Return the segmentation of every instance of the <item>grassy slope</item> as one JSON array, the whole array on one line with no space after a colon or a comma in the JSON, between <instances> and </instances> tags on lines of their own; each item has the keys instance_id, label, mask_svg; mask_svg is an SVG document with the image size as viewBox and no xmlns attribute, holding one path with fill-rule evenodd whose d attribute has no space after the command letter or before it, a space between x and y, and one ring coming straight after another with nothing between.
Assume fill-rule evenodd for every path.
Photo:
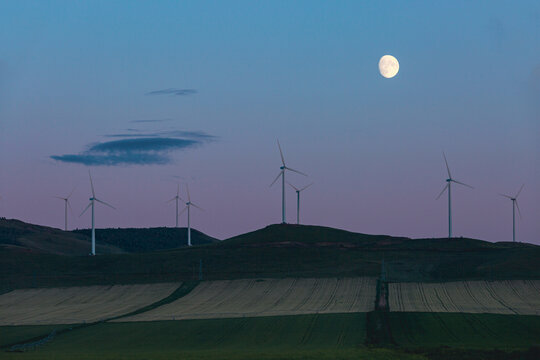
<instances>
[{"instance_id":1,"label":"grassy slope","mask_svg":"<svg viewBox=\"0 0 540 360\"><path fill-rule=\"evenodd\" d=\"M3 354L4 358L35 359L168 359L172 358L193 359L367 359L386 359L395 358L396 353L390 350L380 349L368 349L363 346L365 334L365 314L310 315L256 318L173 321L168 321L145 323L107 323L65 334L36 351L20 354ZM399 355L404 359L420 359L417 355Z\"/></svg>"},{"instance_id":2,"label":"grassy slope","mask_svg":"<svg viewBox=\"0 0 540 360\"><path fill-rule=\"evenodd\" d=\"M14 288L19 287L179 281L198 279L199 260L203 260L203 279L224 279L270 277L309 277L376 276L380 274L381 260L385 259L389 279L396 281L441 281L467 279L498 279L513 278L517 279L540 278L540 247L526 244L492 243L467 239L422 239L418 240L359 234L323 227L287 225L273 225L266 228L221 242L163 252L100 255L95 257L71 257L31 253L19 250L0 247L0 287Z\"/></svg>"},{"instance_id":3,"label":"grassy slope","mask_svg":"<svg viewBox=\"0 0 540 360\"><path fill-rule=\"evenodd\" d=\"M39 337L41 338L45 337L49 334L54 330L60 330L63 328L69 327L71 325L33 325L29 326L0 326L0 346L3 346L20 342L26 342L27 340Z\"/></svg>"},{"instance_id":4,"label":"grassy slope","mask_svg":"<svg viewBox=\"0 0 540 360\"><path fill-rule=\"evenodd\" d=\"M535 345L540 345L540 316L481 314L443 313L393 313L389 313L391 330L394 341L399 345L406 348L431 348L445 346L464 349L495 349L508 350L525 349Z\"/></svg>"},{"instance_id":5,"label":"grassy slope","mask_svg":"<svg viewBox=\"0 0 540 360\"><path fill-rule=\"evenodd\" d=\"M5 246L12 247L29 252L63 255L88 255L90 248L90 239L86 236L72 233L53 228L25 223L17 220L8 220L4 218L0 218L0 245ZM123 251L119 248L111 245L97 244L97 251L103 253L122 253Z\"/></svg>"},{"instance_id":6,"label":"grassy slope","mask_svg":"<svg viewBox=\"0 0 540 360\"><path fill-rule=\"evenodd\" d=\"M435 359L461 359L471 353L475 359L523 359L523 351L537 343L540 338L540 317L527 316L476 314L390 313L391 331L397 346L393 350L368 348L363 345L366 340L366 313L334 314L225 319L168 321L137 323L105 323L63 334L50 343L37 350L23 354L0 353L0 358L43 359L166 359L171 358L194 359L418 359L427 357ZM12 338L16 336L17 327L0 327L0 333ZM32 332L32 327L24 327L27 333Z\"/></svg>"}]
</instances>

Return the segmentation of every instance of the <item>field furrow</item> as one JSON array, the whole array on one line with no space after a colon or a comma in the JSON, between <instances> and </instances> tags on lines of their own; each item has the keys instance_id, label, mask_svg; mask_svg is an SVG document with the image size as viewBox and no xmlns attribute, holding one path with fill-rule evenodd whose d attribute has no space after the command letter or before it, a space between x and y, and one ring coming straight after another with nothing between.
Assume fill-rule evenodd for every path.
<instances>
[{"instance_id":1,"label":"field furrow","mask_svg":"<svg viewBox=\"0 0 540 360\"><path fill-rule=\"evenodd\" d=\"M179 283L166 283L162 284L128 285L100 286L73 287L65 288L31 289L15 290L0 296L0 325L30 325L53 324L68 324L98 321L119 315L125 314L165 298L178 288Z\"/></svg>"},{"instance_id":2,"label":"field furrow","mask_svg":"<svg viewBox=\"0 0 540 360\"><path fill-rule=\"evenodd\" d=\"M296 279L265 279L251 280L213 281L203 282L189 294L171 303L141 314L121 319L117 321L144 321L217 318L251 317L321 313L332 313L365 312L373 310L375 298L376 282L375 278L350 278Z\"/></svg>"},{"instance_id":3,"label":"field furrow","mask_svg":"<svg viewBox=\"0 0 540 360\"><path fill-rule=\"evenodd\" d=\"M540 293L538 289L540 285L540 280L507 280L503 281L467 281L440 283L389 283L389 299L391 311L424 312L452 312L475 313L511 314L528 315L540 315Z\"/></svg>"}]
</instances>

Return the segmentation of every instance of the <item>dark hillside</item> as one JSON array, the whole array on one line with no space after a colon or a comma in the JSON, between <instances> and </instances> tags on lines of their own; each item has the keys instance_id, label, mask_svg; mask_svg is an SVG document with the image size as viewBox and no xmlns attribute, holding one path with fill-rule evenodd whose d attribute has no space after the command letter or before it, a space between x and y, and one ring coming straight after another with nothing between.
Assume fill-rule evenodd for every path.
<instances>
[{"instance_id":1,"label":"dark hillside","mask_svg":"<svg viewBox=\"0 0 540 360\"><path fill-rule=\"evenodd\" d=\"M149 252L174 249L187 246L187 228L178 228L158 227L156 228L114 228L98 229L100 243L117 247L128 252ZM200 245L212 243L220 241L192 228L191 233L191 240L193 245ZM91 237L91 229L74 230L73 233L87 237Z\"/></svg>"},{"instance_id":2,"label":"dark hillside","mask_svg":"<svg viewBox=\"0 0 540 360\"><path fill-rule=\"evenodd\" d=\"M226 240L203 245L156 252L99 255L95 257L74 257L26 252L16 248L0 247L0 283L9 288L20 287L89 284L137 283L199 279L199 269L203 279L223 279L250 278L380 276L383 258L388 281L447 281L467 279L540 279L540 247L528 244L491 243L472 239L412 239L358 234L324 227L285 225L273 225L262 229Z\"/></svg>"},{"instance_id":3,"label":"dark hillside","mask_svg":"<svg viewBox=\"0 0 540 360\"><path fill-rule=\"evenodd\" d=\"M14 247L23 250L39 253L44 253L60 255L88 255L91 248L91 243L89 237L83 235L43 226L35 225L16 220L0 218L0 246L9 247ZM119 248L114 246L101 244L96 244L96 250L101 253L122 253L123 251Z\"/></svg>"}]
</instances>

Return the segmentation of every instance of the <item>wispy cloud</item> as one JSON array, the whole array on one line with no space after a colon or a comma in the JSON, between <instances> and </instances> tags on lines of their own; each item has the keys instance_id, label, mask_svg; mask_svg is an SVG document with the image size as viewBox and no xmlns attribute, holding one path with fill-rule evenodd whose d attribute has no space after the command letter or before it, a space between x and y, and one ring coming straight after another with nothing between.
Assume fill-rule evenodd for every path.
<instances>
[{"instance_id":1,"label":"wispy cloud","mask_svg":"<svg viewBox=\"0 0 540 360\"><path fill-rule=\"evenodd\" d=\"M68 163L74 163L92 166L143 165L159 165L168 164L173 162L172 153L176 151L181 151L197 147L216 138L202 132L177 131L179 132L170 131L150 135L140 134L135 138L131 138L133 134L123 134L109 135L109 137L124 137L122 139L90 144L86 150L76 154L53 155L51 158L57 161ZM163 136L168 133L171 135Z\"/></svg>"},{"instance_id":2,"label":"wispy cloud","mask_svg":"<svg viewBox=\"0 0 540 360\"><path fill-rule=\"evenodd\" d=\"M193 89L185 89L167 88L169 89L165 89L157 90L146 93L146 95L168 95L185 96L192 95L197 93L197 90Z\"/></svg>"},{"instance_id":3,"label":"wispy cloud","mask_svg":"<svg viewBox=\"0 0 540 360\"><path fill-rule=\"evenodd\" d=\"M194 131L172 130L167 131L148 132L130 133L122 133L110 134L104 135L104 137L115 138L121 138L144 137L163 137L186 138L204 140L208 141L217 139L216 137L201 131Z\"/></svg>"},{"instance_id":4,"label":"wispy cloud","mask_svg":"<svg viewBox=\"0 0 540 360\"><path fill-rule=\"evenodd\" d=\"M172 121L173 119L168 118L166 119L151 119L135 120L129 121L132 123L154 123L163 122Z\"/></svg>"}]
</instances>

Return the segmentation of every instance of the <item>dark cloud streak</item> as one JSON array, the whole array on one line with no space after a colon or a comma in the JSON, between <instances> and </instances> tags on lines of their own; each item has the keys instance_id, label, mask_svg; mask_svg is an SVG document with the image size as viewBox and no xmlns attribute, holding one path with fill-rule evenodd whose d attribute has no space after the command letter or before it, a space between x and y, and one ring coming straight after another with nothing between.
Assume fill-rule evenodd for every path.
<instances>
[{"instance_id":1,"label":"dark cloud streak","mask_svg":"<svg viewBox=\"0 0 540 360\"><path fill-rule=\"evenodd\" d=\"M193 95L197 93L197 90L193 89L185 89L167 88L169 89L165 89L157 90L146 93L146 95L169 95L182 96L186 96Z\"/></svg>"},{"instance_id":2,"label":"dark cloud streak","mask_svg":"<svg viewBox=\"0 0 540 360\"><path fill-rule=\"evenodd\" d=\"M168 131L149 135L142 134L135 137L131 134L124 134L110 135L107 137L123 137L122 139L103 142L89 145L88 149L78 154L53 155L50 158L54 160L66 163L75 163L90 166L144 165L162 165L172 163L173 161L171 154L176 151L181 151L197 147L216 138L202 132L178 131ZM168 136L162 137L166 134L171 134Z\"/></svg>"}]
</instances>

